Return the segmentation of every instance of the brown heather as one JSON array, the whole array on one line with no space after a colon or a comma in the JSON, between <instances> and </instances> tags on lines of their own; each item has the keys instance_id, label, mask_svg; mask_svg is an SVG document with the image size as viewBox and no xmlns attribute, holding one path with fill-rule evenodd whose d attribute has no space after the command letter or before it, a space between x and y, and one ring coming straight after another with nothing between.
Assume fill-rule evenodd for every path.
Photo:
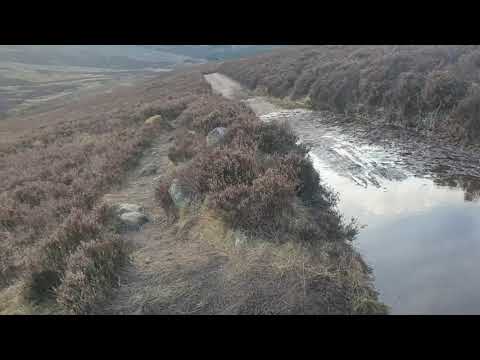
<instances>
[{"instance_id":1,"label":"brown heather","mask_svg":"<svg viewBox=\"0 0 480 360\"><path fill-rule=\"evenodd\" d=\"M163 176L157 185L156 198L171 219L178 238L188 246L200 246L198 238L220 248L229 260L223 271L228 280L225 286L232 287L232 293L214 292L205 300L209 307L226 300L233 308L239 307L239 313L375 313L385 313L385 305L379 303L371 282L369 269L354 252L348 241L355 237L357 230L355 223L345 223L336 210L337 195L320 185L319 177L307 155L309 149L298 143L298 137L286 123L263 123L242 103L221 98L215 95L203 95L178 117L174 141L168 157L177 165L171 172ZM169 188L175 178L196 202L188 209L176 209L169 193ZM253 242L245 251L249 255L241 256L242 251L229 248L231 237L225 229L240 230ZM204 141L205 135L217 126L227 127L227 133L218 145L206 147ZM298 283L298 271L303 271L303 281ZM311 270L310 276L305 275L305 266ZM278 298L290 299L280 305ZM297 261L308 254L301 265ZM173 297L175 289L167 286ZM280 264L273 259L281 257ZM345 274L339 277L330 274ZM204 273L207 278L214 276ZM250 300L242 300L246 295ZM261 267L261 273L256 272Z\"/></svg>"},{"instance_id":2,"label":"brown heather","mask_svg":"<svg viewBox=\"0 0 480 360\"><path fill-rule=\"evenodd\" d=\"M126 172L133 166L143 150L160 131L165 131L165 123L146 125L143 121L152 114L160 114L167 119L176 118L196 96L210 90L199 73L175 73L169 77L164 76L131 89L118 89L115 93L93 98L88 98L60 109L25 118L3 120L0 126L8 135L0 150L0 289L18 281L25 282L25 297L32 302L42 302L53 298L70 311L83 312L94 306L96 293L101 301L112 282L112 272L126 259L121 242L114 234L108 222L108 211L97 205L98 200L110 187L121 182ZM85 292L77 294L74 289L81 285L81 281L89 282L89 286L82 284Z\"/></svg>"},{"instance_id":3,"label":"brown heather","mask_svg":"<svg viewBox=\"0 0 480 360\"><path fill-rule=\"evenodd\" d=\"M250 89L265 92L274 97L296 100L307 99L308 105L318 110L327 110L339 113L378 115L380 110L383 119L394 125L445 134L464 143L478 143L480 132L480 121L474 105L478 98L478 84L480 80L480 46L449 45L433 46L417 45L413 46L388 46L332 45L328 46L295 46L258 56L223 63L215 70L234 78ZM433 122L423 120L434 117Z\"/></svg>"},{"instance_id":4,"label":"brown heather","mask_svg":"<svg viewBox=\"0 0 480 360\"><path fill-rule=\"evenodd\" d=\"M356 232L355 224L345 224L335 209L336 195L319 185L318 176L306 155L307 149L297 143L297 136L284 124L263 124L246 105L214 95L199 71L178 71L134 87L117 89L113 93L77 101L62 108L24 118L2 120L0 133L9 132L0 149L0 289L23 283L23 298L34 304L50 304L61 313L88 314L102 312L102 303L107 301L118 283L119 270L129 261L128 248L117 233L109 208L100 203L101 197L114 186L119 185L152 140L162 132L170 131L174 141L168 156L176 166L170 174L165 168L156 190L156 197L172 223L165 240L177 256L166 255L153 265L161 268L152 280L163 279L158 294L163 294L179 308L198 292L181 286L191 280L194 286L211 286L201 302L214 309L224 302L231 304L231 313L382 313L387 310L377 300L368 269L347 242ZM209 264L217 261L219 250L228 247L226 232L240 229L263 245L247 247L243 256L230 249L221 252L228 260L222 272L226 281L209 283L219 272L209 272ZM195 211L180 212L176 209L167 191L174 178L190 186L201 206ZM219 125L228 128L228 134L220 145L206 147L205 135ZM272 77L280 93L289 87L294 77L287 71L288 82L280 84ZM145 119L153 115L161 115L163 120L153 124L145 124ZM169 288L168 281L178 277L180 282ZM160 304L164 297L152 299ZM199 276L207 282L194 281Z\"/></svg>"}]
</instances>

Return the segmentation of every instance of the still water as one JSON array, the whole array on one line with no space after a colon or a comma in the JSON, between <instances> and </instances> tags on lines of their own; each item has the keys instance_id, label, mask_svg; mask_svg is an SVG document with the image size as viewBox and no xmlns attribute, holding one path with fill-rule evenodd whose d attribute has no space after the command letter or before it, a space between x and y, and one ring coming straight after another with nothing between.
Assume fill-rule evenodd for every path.
<instances>
[{"instance_id":1,"label":"still water","mask_svg":"<svg viewBox=\"0 0 480 360\"><path fill-rule=\"evenodd\" d=\"M480 260L480 180L475 176L442 179L426 172L419 175L407 165L412 160L395 152L395 146L388 149L384 147L359 143L357 138L334 127L319 126L306 114L291 115L292 123L303 141L308 142L312 148L310 156L324 184L334 189L339 195L339 209L346 219L355 218L362 228L355 242L356 247L373 269L376 287L379 291L381 300L390 306L392 314L480 314Z\"/></svg>"},{"instance_id":2,"label":"still water","mask_svg":"<svg viewBox=\"0 0 480 360\"><path fill-rule=\"evenodd\" d=\"M346 218L356 217L361 225L367 225L360 232L356 242L357 248L374 270L376 287L380 290L381 299L391 307L392 313L401 314L463 314L480 313L480 283L477 278L480 271L480 205L478 201L465 201L464 192L460 189L437 186L432 180L413 177L398 181L386 181L383 189L359 186L349 179L329 171L316 160L316 165L322 175L324 182L333 186L340 195L339 209Z\"/></svg>"}]
</instances>

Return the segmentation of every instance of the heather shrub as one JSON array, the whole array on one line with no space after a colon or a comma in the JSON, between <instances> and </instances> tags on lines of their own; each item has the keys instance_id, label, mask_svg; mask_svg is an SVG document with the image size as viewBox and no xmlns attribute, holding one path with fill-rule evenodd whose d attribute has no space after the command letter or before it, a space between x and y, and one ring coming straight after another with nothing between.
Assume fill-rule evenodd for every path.
<instances>
[{"instance_id":1,"label":"heather shrub","mask_svg":"<svg viewBox=\"0 0 480 360\"><path fill-rule=\"evenodd\" d=\"M475 118L475 109L471 107L472 113L467 115L466 111L469 85L480 82L479 67L480 61L479 48L475 45L462 46L450 45L433 46L413 45L394 46L390 45L372 46L337 45L333 46L297 46L275 51L265 55L221 63L217 71L231 77L253 90L266 90L267 95L296 99L308 97L313 108L341 113L366 112L372 115L381 112L385 121L396 125L421 129L424 125L425 115L431 113L436 118L440 117L449 121L433 121L429 130L440 133L453 134L466 142L478 142L478 136L469 133L477 128L470 126L470 120L464 121L467 117ZM456 110L457 106L465 99L461 117Z\"/></svg>"},{"instance_id":2,"label":"heather shrub","mask_svg":"<svg viewBox=\"0 0 480 360\"><path fill-rule=\"evenodd\" d=\"M50 295L55 287L59 285L61 277L65 270L68 257L82 242L89 241L96 238L99 234L101 230L100 225L91 214L85 214L81 209L74 209L65 221L60 227L52 236L48 238L39 250L38 256L33 264L28 283L28 292L27 296L30 300L41 301L46 295Z\"/></svg>"},{"instance_id":3,"label":"heather shrub","mask_svg":"<svg viewBox=\"0 0 480 360\"><path fill-rule=\"evenodd\" d=\"M27 183L27 184L17 187L13 193L13 199L22 203L26 203L32 206L38 206L41 201L45 199L47 194L45 190L42 188L41 184L35 183Z\"/></svg>"},{"instance_id":4,"label":"heather shrub","mask_svg":"<svg viewBox=\"0 0 480 360\"><path fill-rule=\"evenodd\" d=\"M169 193L169 189L172 182L173 178L172 176L168 176L163 178L159 181L155 190L155 197L159 202L161 206L164 210L169 220L175 220L177 217L177 210L173 201Z\"/></svg>"},{"instance_id":5,"label":"heather shrub","mask_svg":"<svg viewBox=\"0 0 480 360\"><path fill-rule=\"evenodd\" d=\"M183 129L184 130L176 134L174 144L170 148L168 154L168 158L175 164L189 160L192 158L206 146L206 142L205 137L201 135L194 132Z\"/></svg>"},{"instance_id":6,"label":"heather shrub","mask_svg":"<svg viewBox=\"0 0 480 360\"><path fill-rule=\"evenodd\" d=\"M466 82L459 79L450 71L434 71L429 76L426 82L423 94L424 101L430 110L447 110L452 108L457 105L458 101L464 98L468 90Z\"/></svg>"},{"instance_id":7,"label":"heather shrub","mask_svg":"<svg viewBox=\"0 0 480 360\"><path fill-rule=\"evenodd\" d=\"M179 116L178 121L182 125L206 135L215 128L220 127L228 127L234 123L241 123L250 121L256 117L253 111L244 104L239 102L228 100L218 95L200 96L196 101L192 102L186 110Z\"/></svg>"},{"instance_id":8,"label":"heather shrub","mask_svg":"<svg viewBox=\"0 0 480 360\"><path fill-rule=\"evenodd\" d=\"M420 112L423 108L423 103L421 100L422 89L425 81L423 77L413 72L404 72L399 75L395 86L392 86L390 97L392 97L392 107L399 110L401 118L410 118Z\"/></svg>"},{"instance_id":9,"label":"heather shrub","mask_svg":"<svg viewBox=\"0 0 480 360\"><path fill-rule=\"evenodd\" d=\"M6 232L0 232L0 287L4 286L8 284L15 273L16 269L15 265L11 262L13 247L8 244L9 238L9 234Z\"/></svg>"},{"instance_id":10,"label":"heather shrub","mask_svg":"<svg viewBox=\"0 0 480 360\"><path fill-rule=\"evenodd\" d=\"M267 237L272 237L278 230L282 228L282 223L291 206L295 196L295 183L292 179L285 175L280 173L277 169L268 169L265 173L254 180L251 185L241 184L230 186L221 192L215 193L211 196L212 205L216 208L224 210L227 221L234 227L239 227L249 232L256 234L260 234Z\"/></svg>"},{"instance_id":11,"label":"heather shrub","mask_svg":"<svg viewBox=\"0 0 480 360\"><path fill-rule=\"evenodd\" d=\"M224 143L228 144L232 147L237 148L248 148L255 149L256 146L255 141L255 132L257 128L257 122L252 121L247 123L234 123L229 129L224 138Z\"/></svg>"},{"instance_id":12,"label":"heather shrub","mask_svg":"<svg viewBox=\"0 0 480 360\"><path fill-rule=\"evenodd\" d=\"M321 188L319 174L314 168L309 158L296 153L291 153L281 158L279 163L279 167L284 174L288 174L289 177L297 180L296 195L302 200L304 204L312 206L316 203L318 206L319 197L322 191L326 193L326 190ZM328 205L334 205L333 203Z\"/></svg>"},{"instance_id":13,"label":"heather shrub","mask_svg":"<svg viewBox=\"0 0 480 360\"><path fill-rule=\"evenodd\" d=\"M193 98L187 97L177 99L162 99L145 105L140 109L140 113L137 115L140 120L144 120L152 116L159 114L166 120L172 120L178 117L187 107L189 102Z\"/></svg>"},{"instance_id":14,"label":"heather shrub","mask_svg":"<svg viewBox=\"0 0 480 360\"><path fill-rule=\"evenodd\" d=\"M480 133L480 88L477 86L473 86L470 90L467 97L459 102L459 103L453 114L454 126L452 126L455 135L466 141L474 142L478 140Z\"/></svg>"},{"instance_id":15,"label":"heather shrub","mask_svg":"<svg viewBox=\"0 0 480 360\"><path fill-rule=\"evenodd\" d=\"M268 154L285 154L292 151L299 151L305 154L308 152L302 145L297 145L298 137L292 130L286 121L280 124L272 123L259 123L254 130L255 133L254 138L258 148L261 151Z\"/></svg>"},{"instance_id":16,"label":"heather shrub","mask_svg":"<svg viewBox=\"0 0 480 360\"><path fill-rule=\"evenodd\" d=\"M127 252L124 243L116 236L111 235L107 238L93 240L85 243L82 243L72 255L68 257L65 274L62 278L61 284L55 291L57 302L69 312L76 314L87 314L93 312L96 305L100 303L106 299L110 293L110 291L118 282L118 271L124 265L127 260Z\"/></svg>"},{"instance_id":17,"label":"heather shrub","mask_svg":"<svg viewBox=\"0 0 480 360\"><path fill-rule=\"evenodd\" d=\"M201 154L195 158L191 165L179 171L178 177L180 181L191 186L197 193L202 194L213 192L220 191L231 185L251 183L255 177L257 164L256 163L255 154L253 150L249 148L233 148L224 146Z\"/></svg>"},{"instance_id":18,"label":"heather shrub","mask_svg":"<svg viewBox=\"0 0 480 360\"><path fill-rule=\"evenodd\" d=\"M480 79L480 75L478 70L480 69L480 51L476 45L476 49L470 52L466 52L459 57L458 62L454 65L453 71L458 75L460 79L467 81L476 82Z\"/></svg>"},{"instance_id":19,"label":"heather shrub","mask_svg":"<svg viewBox=\"0 0 480 360\"><path fill-rule=\"evenodd\" d=\"M285 154L292 151L302 154L308 153L306 146L302 144L298 144L298 136L292 130L290 126L287 122L277 123L265 123L253 122L236 124L230 129L225 138L225 142L231 144L232 147L247 147L256 148L262 152L268 154Z\"/></svg>"},{"instance_id":20,"label":"heather shrub","mask_svg":"<svg viewBox=\"0 0 480 360\"><path fill-rule=\"evenodd\" d=\"M12 228L20 221L20 217L13 204L7 204L3 205L0 205L0 230L8 229Z\"/></svg>"},{"instance_id":21,"label":"heather shrub","mask_svg":"<svg viewBox=\"0 0 480 360\"><path fill-rule=\"evenodd\" d=\"M233 121L221 145L213 148L198 147L192 152L195 156L187 163L176 171L175 179L202 199L206 197L208 206L219 211L230 225L251 234L278 241L282 239L291 238L306 242L318 240L328 241L328 235L332 235L332 231L323 229L324 225L316 222L319 218L332 230L335 223L338 231L332 239L338 239L342 224L337 213L328 209L336 205L335 195L320 186L319 177L306 155L309 149L298 142L298 138L287 123L263 123L252 117L245 121ZM172 176L158 183L156 196L162 207L175 218L176 210L168 190L173 180ZM177 133L177 142L182 141L182 134L186 139L190 133L185 131ZM218 109L218 119L222 114L222 110ZM313 208L322 210L316 214Z\"/></svg>"}]
</instances>

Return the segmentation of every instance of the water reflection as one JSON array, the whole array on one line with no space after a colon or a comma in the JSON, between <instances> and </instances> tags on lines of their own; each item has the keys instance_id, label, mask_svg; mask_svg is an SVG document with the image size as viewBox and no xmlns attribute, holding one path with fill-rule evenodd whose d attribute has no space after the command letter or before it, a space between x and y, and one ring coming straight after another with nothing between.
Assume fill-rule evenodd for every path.
<instances>
[{"instance_id":1,"label":"water reflection","mask_svg":"<svg viewBox=\"0 0 480 360\"><path fill-rule=\"evenodd\" d=\"M459 206L441 206L433 208L426 212L398 218L390 218L377 227L368 227L359 235L358 244L361 251L375 269L376 285L381 292L382 300L391 306L394 314L480 314L480 287L477 280L480 269L478 258L480 254L480 223L478 215L478 207Z\"/></svg>"},{"instance_id":2,"label":"water reflection","mask_svg":"<svg viewBox=\"0 0 480 360\"><path fill-rule=\"evenodd\" d=\"M390 132L382 129L373 129L379 134L377 140L372 140L371 130L357 129L352 125L330 126L320 114L313 113L309 116L284 112L302 140L312 146L310 156L324 184L340 194L339 210L347 218L356 218L360 225L366 225L360 232L355 244L366 260L373 267L377 286L383 301L390 306L393 314L480 314L480 284L476 281L480 269L480 159L455 147L425 143L402 132ZM272 118L278 118L279 114L270 114Z\"/></svg>"},{"instance_id":3,"label":"water reflection","mask_svg":"<svg viewBox=\"0 0 480 360\"><path fill-rule=\"evenodd\" d=\"M311 155L314 164L325 183L332 186L340 195L339 209L347 217L354 217L367 227L360 232L356 242L358 249L373 267L376 280L376 286L381 293L381 299L392 307L392 312L396 314L452 314L473 313L480 314L480 284L477 286L477 275L480 270L480 206L479 197L480 183L478 179L465 177L436 179L410 177L401 181L383 181L381 190L373 186L365 187L358 186L350 179L335 172L313 149Z\"/></svg>"},{"instance_id":4,"label":"water reflection","mask_svg":"<svg viewBox=\"0 0 480 360\"><path fill-rule=\"evenodd\" d=\"M434 180L435 184L442 186L447 186L451 188L459 188L463 189L464 193L464 200L472 202L480 200L480 180L476 177L463 175L459 175L455 177L438 178Z\"/></svg>"}]
</instances>

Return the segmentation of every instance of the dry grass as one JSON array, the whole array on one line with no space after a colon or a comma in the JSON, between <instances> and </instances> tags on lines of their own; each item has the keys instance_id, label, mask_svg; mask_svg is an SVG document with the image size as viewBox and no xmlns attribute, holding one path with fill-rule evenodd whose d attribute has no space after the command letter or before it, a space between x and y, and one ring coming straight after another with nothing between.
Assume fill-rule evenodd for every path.
<instances>
[{"instance_id":1,"label":"dry grass","mask_svg":"<svg viewBox=\"0 0 480 360\"><path fill-rule=\"evenodd\" d=\"M80 245L70 256L67 261L67 265L60 286L55 289L57 301L62 307L71 313L76 314L86 314L94 312L95 306L99 303L105 302L108 298L112 284L118 284L118 272L125 264L127 260L127 251L126 247L122 241L114 236L109 237L108 239L94 240Z\"/></svg>"},{"instance_id":2,"label":"dry grass","mask_svg":"<svg viewBox=\"0 0 480 360\"><path fill-rule=\"evenodd\" d=\"M223 221L214 210L203 207L194 214L190 213L179 219L174 229L159 242L136 253L134 261L148 264L148 268L143 275L142 287L136 290L136 296L131 298L126 310L141 308L143 314L345 314L385 313L387 309L377 301L370 276L353 250L338 243L317 244L313 247L295 242L287 242L281 245L255 238L240 246L235 246L235 234L230 225Z\"/></svg>"}]
</instances>

